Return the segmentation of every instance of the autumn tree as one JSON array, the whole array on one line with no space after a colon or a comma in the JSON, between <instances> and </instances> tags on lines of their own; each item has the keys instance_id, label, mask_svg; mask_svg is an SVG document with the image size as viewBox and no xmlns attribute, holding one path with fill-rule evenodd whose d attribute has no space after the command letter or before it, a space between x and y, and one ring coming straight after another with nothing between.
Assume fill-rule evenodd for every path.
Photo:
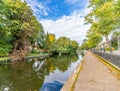
<instances>
[{"instance_id":1,"label":"autumn tree","mask_svg":"<svg viewBox=\"0 0 120 91\"><path fill-rule=\"evenodd\" d=\"M46 38L46 40L45 49L50 50L51 50L53 43L56 39L55 36L55 34L49 33L47 33Z\"/></svg>"}]
</instances>

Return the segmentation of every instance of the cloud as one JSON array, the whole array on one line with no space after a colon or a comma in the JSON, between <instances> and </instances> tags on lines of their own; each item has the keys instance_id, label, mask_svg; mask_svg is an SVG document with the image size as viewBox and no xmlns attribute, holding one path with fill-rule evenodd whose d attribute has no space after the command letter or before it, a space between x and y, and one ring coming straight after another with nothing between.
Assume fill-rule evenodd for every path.
<instances>
[{"instance_id":1,"label":"cloud","mask_svg":"<svg viewBox=\"0 0 120 91\"><path fill-rule=\"evenodd\" d=\"M38 16L43 15L47 16L48 14L49 9L50 10L46 5L37 0L25 0L29 6L30 6L33 11L33 13L36 15L40 15Z\"/></svg>"},{"instance_id":2,"label":"cloud","mask_svg":"<svg viewBox=\"0 0 120 91\"><path fill-rule=\"evenodd\" d=\"M60 36L65 36L73 40L76 40L80 45L85 37L86 33L90 26L91 25L84 25L84 17L89 11L90 13L90 9L84 9L80 11L74 11L71 15L67 16L63 16L60 18L56 20L50 20L44 19L40 21L43 25L45 31L51 33L55 34L57 38L62 37Z\"/></svg>"},{"instance_id":3,"label":"cloud","mask_svg":"<svg viewBox=\"0 0 120 91\"><path fill-rule=\"evenodd\" d=\"M90 25L84 25L84 16L88 14L88 12L90 12L90 9L87 9L87 7L89 3L88 3L88 0L66 0L64 2L61 2L59 4L64 6L65 5L68 6L70 8L70 11L68 10L67 11L61 12L59 10L58 4L54 4L54 3L52 3L52 0L45 0L45 1L42 1L42 0L25 0L28 3L29 6L31 6L32 11L33 10L33 12L39 21L40 20L41 23L41 22L44 28L45 32L49 32L49 33L52 33L55 34L58 39L59 37L64 36L68 37L69 38L73 40L76 40L80 45L85 37L87 30L89 29ZM49 4L54 6L49 6ZM54 17L58 17L54 19ZM64 13L64 14L61 14L61 13ZM60 8L62 10L62 8ZM69 11L68 13L67 11ZM65 14L67 12L67 14ZM67 7L66 7L67 10ZM78 9L80 9L78 10ZM69 13L70 12L70 14ZM71 13L71 12L73 12ZM63 16L63 15L65 15ZM68 15L66 16L66 15ZM50 3L51 3L51 4ZM64 4L65 3L65 4ZM62 7L62 6L61 6ZM54 13L53 13L54 12ZM60 15L61 14L61 15ZM46 16L46 17L45 17ZM50 18L51 18L51 19Z\"/></svg>"}]
</instances>

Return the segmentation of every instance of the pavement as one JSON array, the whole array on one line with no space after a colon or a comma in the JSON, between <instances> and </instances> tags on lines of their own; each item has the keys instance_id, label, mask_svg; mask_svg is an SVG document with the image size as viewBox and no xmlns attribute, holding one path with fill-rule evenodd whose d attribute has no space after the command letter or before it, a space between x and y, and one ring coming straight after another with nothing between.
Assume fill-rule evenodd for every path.
<instances>
[{"instance_id":1,"label":"pavement","mask_svg":"<svg viewBox=\"0 0 120 91\"><path fill-rule=\"evenodd\" d=\"M78 78L75 83L74 86L74 90L72 91L120 91L120 79L119 79L115 76L112 74L112 72L109 67L104 64L98 60L98 58L90 52L87 52L87 54L85 56L83 67L79 74ZM119 77L120 75L120 74L118 75Z\"/></svg>"},{"instance_id":2,"label":"pavement","mask_svg":"<svg viewBox=\"0 0 120 91\"><path fill-rule=\"evenodd\" d=\"M120 55L120 50L117 50L113 51L113 54L117 54Z\"/></svg>"}]
</instances>

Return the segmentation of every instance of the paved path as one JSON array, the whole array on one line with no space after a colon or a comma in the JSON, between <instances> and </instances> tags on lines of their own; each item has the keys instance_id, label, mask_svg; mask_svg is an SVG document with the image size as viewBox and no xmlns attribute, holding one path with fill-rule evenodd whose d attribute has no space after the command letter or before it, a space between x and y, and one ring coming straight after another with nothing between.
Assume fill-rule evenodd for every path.
<instances>
[{"instance_id":1,"label":"paved path","mask_svg":"<svg viewBox=\"0 0 120 91\"><path fill-rule=\"evenodd\" d=\"M113 54L117 54L120 55L120 50L117 50L113 51Z\"/></svg>"},{"instance_id":2,"label":"paved path","mask_svg":"<svg viewBox=\"0 0 120 91\"><path fill-rule=\"evenodd\" d=\"M116 77L112 75L110 69L105 65L99 61L98 60L91 52L88 52L85 57L85 59L83 67L75 84L74 90L72 91L120 91L120 80L116 78Z\"/></svg>"}]
</instances>

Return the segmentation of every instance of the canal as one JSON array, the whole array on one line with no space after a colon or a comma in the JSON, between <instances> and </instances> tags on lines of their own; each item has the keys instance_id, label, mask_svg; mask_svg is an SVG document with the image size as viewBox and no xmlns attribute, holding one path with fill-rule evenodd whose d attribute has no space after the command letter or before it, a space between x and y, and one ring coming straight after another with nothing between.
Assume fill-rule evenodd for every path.
<instances>
[{"instance_id":1,"label":"canal","mask_svg":"<svg viewBox=\"0 0 120 91\"><path fill-rule=\"evenodd\" d=\"M27 60L26 61L18 62L10 64L1 64L0 67L0 91L60 91L60 90L66 81L70 76L73 72L73 71L80 62L82 58L82 56L80 55L61 55L63 56L58 56L46 58L47 59L41 60L36 58Z\"/></svg>"}]
</instances>

